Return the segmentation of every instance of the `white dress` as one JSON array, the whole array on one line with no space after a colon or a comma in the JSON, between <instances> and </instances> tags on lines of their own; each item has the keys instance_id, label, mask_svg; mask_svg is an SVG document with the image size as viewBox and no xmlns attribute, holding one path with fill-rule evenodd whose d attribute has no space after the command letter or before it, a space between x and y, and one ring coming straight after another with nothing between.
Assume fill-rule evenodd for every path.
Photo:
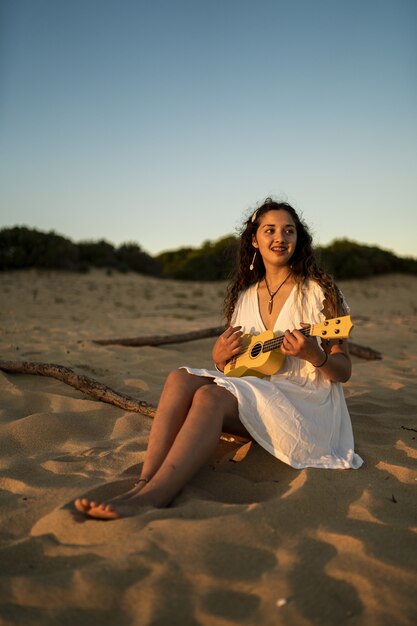
<instances>
[{"instance_id":1,"label":"white dress","mask_svg":"<svg viewBox=\"0 0 417 626\"><path fill-rule=\"evenodd\" d=\"M297 469L306 467L347 469L360 467L364 461L355 453L352 427L341 384L327 380L320 371L308 362L297 358L286 357L283 367L273 376L261 379L253 376L232 379L215 370L184 368L191 374L212 377L215 383L229 390L238 400L239 418L256 442L277 458ZM277 319L273 331L281 335L287 329L300 328L300 322L318 323L324 320L323 309L324 294L320 286L314 281L309 281L303 288L300 298L294 286ZM244 333L258 334L266 330L260 315L257 292L257 283L240 294L233 316L232 325L241 325Z\"/></svg>"}]
</instances>

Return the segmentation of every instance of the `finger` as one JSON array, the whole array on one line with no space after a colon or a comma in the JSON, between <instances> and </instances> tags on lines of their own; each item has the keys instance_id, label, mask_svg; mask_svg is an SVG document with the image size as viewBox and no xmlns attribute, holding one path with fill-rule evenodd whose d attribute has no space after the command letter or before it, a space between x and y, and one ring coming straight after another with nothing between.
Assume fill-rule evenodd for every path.
<instances>
[{"instance_id":1,"label":"finger","mask_svg":"<svg viewBox=\"0 0 417 626\"><path fill-rule=\"evenodd\" d=\"M284 345L288 348L292 347L294 344L295 343L295 339L294 335L291 331L287 330L284 334Z\"/></svg>"},{"instance_id":2,"label":"finger","mask_svg":"<svg viewBox=\"0 0 417 626\"><path fill-rule=\"evenodd\" d=\"M237 346L241 345L241 338L242 334L241 331L238 331L232 335L228 337L222 337L222 342L228 350L229 349L234 348Z\"/></svg>"},{"instance_id":3,"label":"finger","mask_svg":"<svg viewBox=\"0 0 417 626\"><path fill-rule=\"evenodd\" d=\"M284 340L280 348L280 349L283 354L287 355L291 352L290 351L287 344L286 346Z\"/></svg>"},{"instance_id":4,"label":"finger","mask_svg":"<svg viewBox=\"0 0 417 626\"><path fill-rule=\"evenodd\" d=\"M306 338L302 332L298 330L294 330L292 333L293 338L299 343L304 343Z\"/></svg>"},{"instance_id":5,"label":"finger","mask_svg":"<svg viewBox=\"0 0 417 626\"><path fill-rule=\"evenodd\" d=\"M241 326L234 326L236 327L229 326L223 334L226 338L231 336L236 333L241 332Z\"/></svg>"},{"instance_id":6,"label":"finger","mask_svg":"<svg viewBox=\"0 0 417 626\"><path fill-rule=\"evenodd\" d=\"M229 326L220 336L220 339L225 342L232 336L233 332L233 328Z\"/></svg>"},{"instance_id":7,"label":"finger","mask_svg":"<svg viewBox=\"0 0 417 626\"><path fill-rule=\"evenodd\" d=\"M242 335L241 331L237 331L231 335L226 341L231 345L239 343Z\"/></svg>"}]
</instances>

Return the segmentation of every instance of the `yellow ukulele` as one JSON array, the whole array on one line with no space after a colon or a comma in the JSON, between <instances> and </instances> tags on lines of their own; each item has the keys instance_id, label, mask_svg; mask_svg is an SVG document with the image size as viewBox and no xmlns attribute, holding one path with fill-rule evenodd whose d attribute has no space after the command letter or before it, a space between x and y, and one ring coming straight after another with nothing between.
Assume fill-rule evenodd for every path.
<instances>
[{"instance_id":1,"label":"yellow ukulele","mask_svg":"<svg viewBox=\"0 0 417 626\"><path fill-rule=\"evenodd\" d=\"M276 336L273 331L268 330L258 335L247 334L242 336L242 351L230 360L224 368L224 373L230 377L255 376L260 378L278 373L286 357L279 349L283 341L284 335ZM353 327L351 317L347 315L311 325L299 330L306 336L317 336L325 339L344 338L348 337Z\"/></svg>"}]
</instances>

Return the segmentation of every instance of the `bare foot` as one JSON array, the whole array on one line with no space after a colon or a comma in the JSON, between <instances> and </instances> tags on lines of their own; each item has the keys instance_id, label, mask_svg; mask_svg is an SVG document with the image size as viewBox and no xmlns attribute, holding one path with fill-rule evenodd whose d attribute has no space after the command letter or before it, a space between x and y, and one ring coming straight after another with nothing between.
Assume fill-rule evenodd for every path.
<instances>
[{"instance_id":1,"label":"bare foot","mask_svg":"<svg viewBox=\"0 0 417 626\"><path fill-rule=\"evenodd\" d=\"M112 498L111 502L117 502L129 499L136 496L147 483L149 479L138 479L132 488L116 497ZM74 505L77 511L84 514L89 514L90 510L100 507L107 506L102 503L97 503L96 501L85 498L79 498L74 501Z\"/></svg>"},{"instance_id":2,"label":"bare foot","mask_svg":"<svg viewBox=\"0 0 417 626\"><path fill-rule=\"evenodd\" d=\"M89 508L85 514L96 519L110 520L133 516L138 514L146 508L158 506L157 502L154 500L155 496L147 495L141 495L137 494L136 497L131 496L130 498L122 499L113 499L110 501L101 503Z\"/></svg>"}]
</instances>

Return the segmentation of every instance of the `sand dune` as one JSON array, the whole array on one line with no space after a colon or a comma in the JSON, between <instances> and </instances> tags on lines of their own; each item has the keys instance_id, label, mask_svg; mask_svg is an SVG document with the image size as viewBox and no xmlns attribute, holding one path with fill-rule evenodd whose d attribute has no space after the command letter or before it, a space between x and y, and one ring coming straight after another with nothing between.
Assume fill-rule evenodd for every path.
<instances>
[{"instance_id":1,"label":"sand dune","mask_svg":"<svg viewBox=\"0 0 417 626\"><path fill-rule=\"evenodd\" d=\"M73 511L71 503L78 495L111 496L133 482L142 463L151 421L146 417L97 402L55 379L0 373L0 533L0 624L57 625L223 626L242 624L407 626L417 622L416 546L417 542L416 466L417 408L417 277L389 276L340 284L352 308L355 327L352 340L383 352L383 361L354 360L354 374L345 389L354 429L357 450L366 462L359 471L295 470L280 463L254 444L242 462L233 464L218 454L166 510L147 509L135 517L106 523L85 519ZM45 361L64 364L122 392L156 405L166 374L177 365L210 366L211 339L159 347L132 348L94 345L94 338L183 332L218 325L225 284L164 281L131 274L108 274L97 271L82 275L32 271L0 274L1 295L0 328L1 359Z\"/></svg>"}]
</instances>

